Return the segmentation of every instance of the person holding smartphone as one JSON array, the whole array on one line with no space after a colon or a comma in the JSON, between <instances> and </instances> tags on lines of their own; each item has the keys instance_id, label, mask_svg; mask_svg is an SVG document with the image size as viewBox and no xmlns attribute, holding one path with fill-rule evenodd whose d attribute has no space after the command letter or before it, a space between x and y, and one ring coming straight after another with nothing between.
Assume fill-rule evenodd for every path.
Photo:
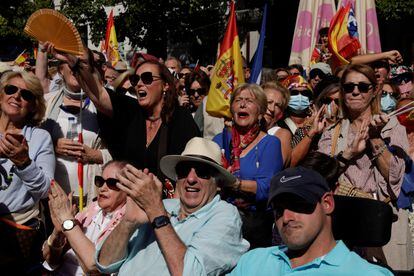
<instances>
[{"instance_id":1,"label":"person holding smartphone","mask_svg":"<svg viewBox=\"0 0 414 276\"><path fill-rule=\"evenodd\" d=\"M48 132L37 127L44 115L46 107L43 97L43 89L38 79L32 74L25 72L16 72L10 71L2 76L0 83L0 225L0 267L5 271L11 271L19 275L25 275L39 263L41 258L40 249L44 233L44 227L40 217L39 203L41 199L46 198L50 183L53 177L55 168L55 159L52 141Z\"/></svg>"}]
</instances>

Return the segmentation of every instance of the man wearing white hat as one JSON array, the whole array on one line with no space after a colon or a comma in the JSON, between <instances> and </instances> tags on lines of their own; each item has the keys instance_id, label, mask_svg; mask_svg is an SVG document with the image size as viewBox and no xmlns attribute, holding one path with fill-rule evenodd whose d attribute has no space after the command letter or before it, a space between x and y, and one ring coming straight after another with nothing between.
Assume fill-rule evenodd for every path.
<instances>
[{"instance_id":1,"label":"man wearing white hat","mask_svg":"<svg viewBox=\"0 0 414 276\"><path fill-rule=\"evenodd\" d=\"M112 273L117 272L121 275L220 275L228 271L235 266L241 255L248 249L249 245L241 236L241 220L235 207L221 200L217 193L217 188L232 184L237 180L221 166L221 154L219 146L210 140L196 137L188 142L184 151L181 155L172 155L166 156L161 159L160 167L165 175L176 182L179 199L171 199L161 200L162 184L155 176L146 170L140 171L128 165L118 177L120 181L116 186L128 194L126 212L123 219L97 251L96 256L97 268L104 273Z\"/></svg>"}]
</instances>

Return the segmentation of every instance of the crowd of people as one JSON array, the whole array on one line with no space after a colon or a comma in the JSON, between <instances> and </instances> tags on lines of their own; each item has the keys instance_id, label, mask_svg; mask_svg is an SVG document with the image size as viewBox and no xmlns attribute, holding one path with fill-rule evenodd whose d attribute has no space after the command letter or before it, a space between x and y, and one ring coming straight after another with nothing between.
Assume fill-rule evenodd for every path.
<instances>
[{"instance_id":1,"label":"crowd of people","mask_svg":"<svg viewBox=\"0 0 414 276\"><path fill-rule=\"evenodd\" d=\"M414 156L414 103L413 68L405 65L397 50L356 56L345 66L333 67L322 29L320 45L315 49L310 68L295 64L280 68L263 68L261 85L248 83L250 72L246 62L244 70L246 81L233 91L230 101L231 120L213 117L205 110L215 66L188 66L171 56L163 60L150 54L136 53L131 61L107 62L103 53L86 49L81 57L57 51L51 42L40 42L35 67L28 71L2 63L0 87L0 228L1 234L0 267L17 275L83 275L87 274L154 275L282 275L298 271L312 275L350 274L391 275L393 270L414 270L412 214L414 183L407 180ZM383 204L392 210L391 236L380 246L355 247L335 236L335 210L343 201L336 201L339 195L351 198L358 197Z\"/></svg>"}]
</instances>

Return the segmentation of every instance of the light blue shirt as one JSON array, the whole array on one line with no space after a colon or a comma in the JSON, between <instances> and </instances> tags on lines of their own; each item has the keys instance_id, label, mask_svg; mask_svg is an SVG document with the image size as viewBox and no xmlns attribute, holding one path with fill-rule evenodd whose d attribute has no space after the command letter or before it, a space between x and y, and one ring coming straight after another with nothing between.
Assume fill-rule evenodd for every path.
<instances>
[{"instance_id":1,"label":"light blue shirt","mask_svg":"<svg viewBox=\"0 0 414 276\"><path fill-rule=\"evenodd\" d=\"M237 208L221 200L217 195L211 202L182 220L178 220L180 205L179 199L170 199L164 200L164 205L167 212L171 214L171 224L182 241L186 245L187 249L184 260L184 268L183 275L219 275L229 271L235 266L241 255L247 251L249 247L249 243L242 238L241 229L242 223ZM95 256L97 267L102 273L113 273L119 271L119 275L170 275L163 255L160 250L156 240L154 232L150 224L146 224L137 229L129 241L128 250L128 255L124 259L105 267L99 264L97 258L100 253L101 245L98 246Z\"/></svg>"},{"instance_id":2,"label":"light blue shirt","mask_svg":"<svg viewBox=\"0 0 414 276\"><path fill-rule=\"evenodd\" d=\"M235 269L229 274L232 276L239 276L244 275L248 276L253 275L257 276L264 275L307 275L330 276L334 275L343 276L347 275L351 276L362 275L366 276L375 275L393 275L389 270L367 262L355 253L350 251L342 241L339 241L335 247L326 255L315 259L311 262L300 267L292 268L290 261L285 253L287 249L286 246L263 248L256 249L249 252L242 256Z\"/></svg>"},{"instance_id":3,"label":"light blue shirt","mask_svg":"<svg viewBox=\"0 0 414 276\"><path fill-rule=\"evenodd\" d=\"M51 138L48 132L36 127L26 126L21 130L28 144L28 152L29 156L32 161L30 165L21 170L14 166L11 160L4 158L0 158L0 184L2 187L0 190L0 215L7 214L13 212L24 212L34 207L42 198L46 198L55 169L55 157L53 145ZM6 181L8 175L11 179L11 182Z\"/></svg>"}]
</instances>

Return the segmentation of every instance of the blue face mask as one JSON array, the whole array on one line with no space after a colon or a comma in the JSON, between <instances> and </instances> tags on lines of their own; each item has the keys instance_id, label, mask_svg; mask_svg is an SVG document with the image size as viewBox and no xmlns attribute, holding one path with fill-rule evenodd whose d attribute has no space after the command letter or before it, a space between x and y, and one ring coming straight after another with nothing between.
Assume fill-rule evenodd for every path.
<instances>
[{"instance_id":1,"label":"blue face mask","mask_svg":"<svg viewBox=\"0 0 414 276\"><path fill-rule=\"evenodd\" d=\"M290 100L288 106L292 109L296 111L302 111L306 109L310 106L310 102L308 97L301 95L303 94L300 94L296 95L292 95L290 98Z\"/></svg>"},{"instance_id":2,"label":"blue face mask","mask_svg":"<svg viewBox=\"0 0 414 276\"><path fill-rule=\"evenodd\" d=\"M386 113L389 113L395 110L397 102L396 99L389 94L387 92L387 95L381 97L381 110Z\"/></svg>"}]
</instances>

